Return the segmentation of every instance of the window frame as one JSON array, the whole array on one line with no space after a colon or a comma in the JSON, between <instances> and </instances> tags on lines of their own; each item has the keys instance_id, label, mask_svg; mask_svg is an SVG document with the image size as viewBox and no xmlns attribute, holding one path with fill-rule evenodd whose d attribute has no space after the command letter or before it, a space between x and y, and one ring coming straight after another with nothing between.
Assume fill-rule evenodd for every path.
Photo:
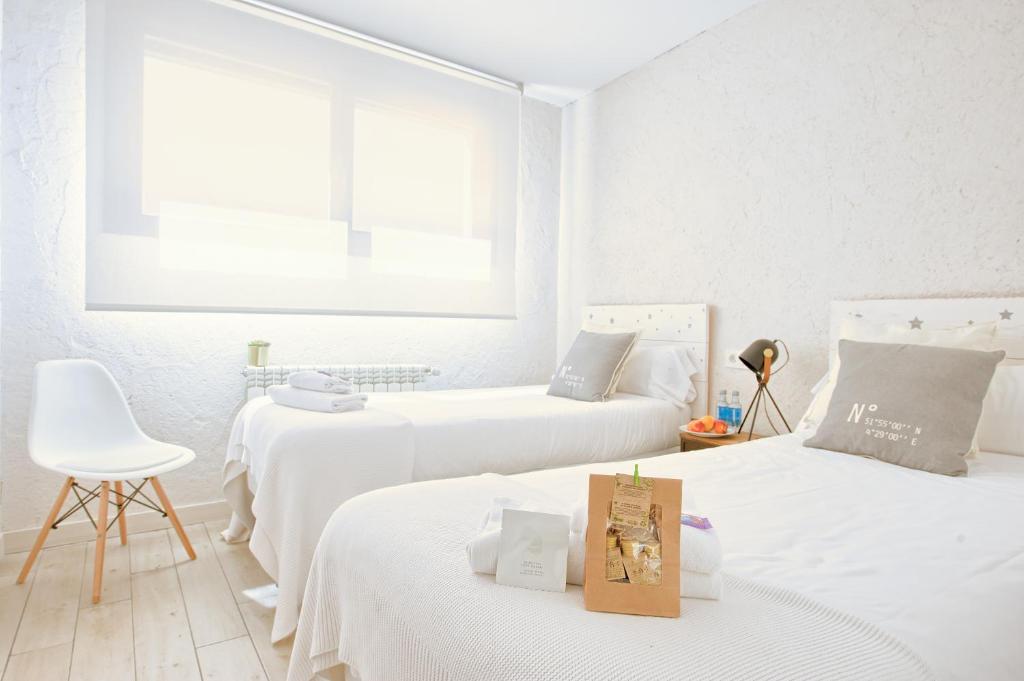
<instances>
[{"instance_id":1,"label":"window frame","mask_svg":"<svg viewBox=\"0 0 1024 681\"><path fill-rule=\"evenodd\" d=\"M159 14L175 3L167 3L153 16L142 17L141 25L160 25L157 35L121 37L113 50L107 40L106 12L110 10L144 13L153 2L136 2L131 9L117 0L87 0L87 52L91 58L100 52L102 59L87 59L87 217L86 310L220 311L362 315L515 318L515 246L518 227L519 126L521 90L515 89L514 150L509 155L507 142L497 139L488 142L504 154L505 168L495 168L491 186L507 182L505 196L495 199L492 211L492 277L505 278L478 296L467 295L461 309L447 309L429 302L405 307L385 304L358 306L346 304L353 296L340 296L336 306L322 296L309 304L282 304L281 298L261 304L206 303L186 295L181 302L168 302L169 297L150 303L124 289L121 300L96 290L111 291L114 273L95 274L98 262L119 257L110 237L127 234L120 225L142 226L142 236L136 227L133 237L159 239L159 218L143 214L142 145L143 97L120 97L112 104L106 93L104 62L119 57L118 78L129 91L143 91L143 58L155 47L200 51L173 41L189 37L161 24ZM425 86L409 92L389 93L376 83L374 74L352 72L341 81L353 83L351 87L337 87L338 77L330 81L330 169L327 219L344 224L350 269L358 278L347 280L349 285L372 287L383 282L360 268L360 260L369 260L366 232L353 224L354 134L353 118L361 101L392 109L408 109L408 101L431 97ZM242 10L247 14L352 45L352 37L290 16L283 21L271 11L246 6L235 0L188 0L195 5L215 5L226 10ZM446 294L465 287L465 282L443 280L448 284L433 287L436 301L446 301ZM464 79L480 79L428 63L428 71ZM169 280L159 288L162 297L181 284L181 277L160 275ZM282 78L317 81L317 73L289 73L282 67ZM402 69L415 58L405 54L387 53ZM190 273L196 288L210 288L209 278ZM236 54L220 54L225 63L246 63ZM431 282L405 283L419 292L431 289ZM388 276L385 285L401 286L400 277ZM119 278L146 277L141 268ZM485 88L511 90L505 85L484 82ZM380 53L383 48L359 45L370 53ZM141 257L152 262L150 254Z\"/></svg>"}]
</instances>

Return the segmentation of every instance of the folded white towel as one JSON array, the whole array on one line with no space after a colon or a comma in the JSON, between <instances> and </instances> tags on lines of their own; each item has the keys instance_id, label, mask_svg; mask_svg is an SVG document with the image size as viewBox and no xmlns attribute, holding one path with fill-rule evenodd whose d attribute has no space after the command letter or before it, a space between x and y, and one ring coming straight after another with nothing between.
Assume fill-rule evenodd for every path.
<instances>
[{"instance_id":1,"label":"folded white towel","mask_svg":"<svg viewBox=\"0 0 1024 681\"><path fill-rule=\"evenodd\" d=\"M721 600L723 587L723 580L719 570L710 574L681 570L680 579L681 598L693 598L709 600Z\"/></svg>"},{"instance_id":2,"label":"folded white towel","mask_svg":"<svg viewBox=\"0 0 1024 681\"><path fill-rule=\"evenodd\" d=\"M680 530L681 556L681 570L707 574L715 572L721 568L722 560L722 550L720 541L715 528L704 530L681 523ZM684 512L691 515L701 516L700 512L693 508L687 508Z\"/></svg>"},{"instance_id":3,"label":"folded white towel","mask_svg":"<svg viewBox=\"0 0 1024 681\"><path fill-rule=\"evenodd\" d=\"M352 384L347 380L316 371L307 370L290 373L288 377L288 384L292 387L307 390L338 394L351 394L353 390Z\"/></svg>"},{"instance_id":4,"label":"folded white towel","mask_svg":"<svg viewBox=\"0 0 1024 681\"><path fill-rule=\"evenodd\" d=\"M301 389L288 386L270 386L267 390L267 395L277 404L293 408L328 413L338 413L363 409L368 397L364 394L342 395Z\"/></svg>"},{"instance_id":5,"label":"folded white towel","mask_svg":"<svg viewBox=\"0 0 1024 681\"><path fill-rule=\"evenodd\" d=\"M717 600L721 598L722 582L719 570L721 565L721 546L714 529L702 530L681 524L680 543L681 597ZM500 544L502 512L504 508L517 508L534 511L560 513L551 499L539 493L524 499L496 498L487 514L482 531L467 544L466 549L471 569L479 574L495 574ZM580 504L574 507L571 513L570 532L567 563L567 583L582 585L585 559L585 539L587 523L587 506ZM687 512L696 515L696 509L690 508Z\"/></svg>"}]
</instances>

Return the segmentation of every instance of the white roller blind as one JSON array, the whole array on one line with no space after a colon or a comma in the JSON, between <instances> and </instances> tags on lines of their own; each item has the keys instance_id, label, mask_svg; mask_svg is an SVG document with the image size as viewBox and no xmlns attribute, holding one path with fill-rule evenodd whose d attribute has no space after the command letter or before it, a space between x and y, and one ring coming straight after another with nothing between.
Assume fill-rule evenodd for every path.
<instances>
[{"instance_id":1,"label":"white roller blind","mask_svg":"<svg viewBox=\"0 0 1024 681\"><path fill-rule=\"evenodd\" d=\"M87 81L87 307L94 309L206 309L485 316L514 316L514 265L520 92L515 88L354 38L296 18L228 0L88 0Z\"/></svg>"}]
</instances>

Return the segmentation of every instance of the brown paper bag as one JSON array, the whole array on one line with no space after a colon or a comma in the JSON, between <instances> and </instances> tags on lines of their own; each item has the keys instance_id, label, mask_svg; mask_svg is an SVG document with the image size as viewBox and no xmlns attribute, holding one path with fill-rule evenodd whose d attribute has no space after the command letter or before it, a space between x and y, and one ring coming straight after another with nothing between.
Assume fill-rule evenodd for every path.
<instances>
[{"instance_id":1,"label":"brown paper bag","mask_svg":"<svg viewBox=\"0 0 1024 681\"><path fill-rule=\"evenodd\" d=\"M626 476L620 476L620 494L616 496L616 476L591 475L589 485L588 528L586 538L584 601L588 610L669 617L680 617L679 519L681 511L682 481L678 479L640 478L643 483L639 488L629 485ZM658 517L657 544L653 541L648 554L660 552L660 572L656 579L636 565L630 565L628 554L624 559L627 573L643 576L643 581L652 583L631 583L627 580L614 580L622 574L611 559L615 549L612 536L622 531L623 535L617 546L625 545L627 554L637 551L631 533L644 531L635 527L642 524L636 521L638 505L647 504L648 495L652 515ZM609 531L612 515L618 523ZM613 511L613 495L617 502Z\"/></svg>"}]
</instances>

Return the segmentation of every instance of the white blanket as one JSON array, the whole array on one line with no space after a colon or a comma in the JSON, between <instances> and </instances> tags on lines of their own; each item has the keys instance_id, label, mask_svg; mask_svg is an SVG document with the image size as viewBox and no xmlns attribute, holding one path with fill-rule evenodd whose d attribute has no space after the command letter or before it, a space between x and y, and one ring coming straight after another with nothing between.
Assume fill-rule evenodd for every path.
<instances>
[{"instance_id":1,"label":"white blanket","mask_svg":"<svg viewBox=\"0 0 1024 681\"><path fill-rule=\"evenodd\" d=\"M367 409L342 416L290 409L269 402L269 397L251 401L242 411L249 417L245 426L238 429L242 443L233 445L240 458L229 462L225 467L225 493L234 508L238 509L242 530L252 530L249 547L266 571L278 585L278 606L272 636L276 642L294 630L308 570L321 531L340 501L377 488L406 483L411 479L413 465L412 426L407 420L393 414ZM255 494L246 486L246 469L262 481ZM342 419L353 425L339 438L333 424ZM248 507L250 523L246 529L243 517ZM275 414L286 413L286 418L273 418ZM241 462L248 461L248 470Z\"/></svg>"},{"instance_id":2,"label":"white blanket","mask_svg":"<svg viewBox=\"0 0 1024 681\"><path fill-rule=\"evenodd\" d=\"M414 480L427 480L474 475L487 472L509 474L538 469L621 459L678 447L678 427L688 419L689 413L663 400L618 392L603 403L590 403L546 395L548 385L487 389L453 390L397 394L374 396L374 407L404 416L414 424L416 458Z\"/></svg>"},{"instance_id":3,"label":"white blanket","mask_svg":"<svg viewBox=\"0 0 1024 681\"><path fill-rule=\"evenodd\" d=\"M267 396L250 401L237 415L225 461L223 490L235 514L224 540L240 541L250 536L250 548L279 588L272 635L276 641L294 632L312 553L331 512L344 501L362 492L407 482L492 472L513 473L549 467L633 457L678 445L678 427L689 415L663 400L619 393L605 403L587 403L545 395L546 385L494 389L436 391L413 393L375 393L366 410L342 415L307 412L271 404Z\"/></svg>"},{"instance_id":4,"label":"white blanket","mask_svg":"<svg viewBox=\"0 0 1024 681\"><path fill-rule=\"evenodd\" d=\"M314 561L293 651L289 680L300 681L338 663L351 665L364 681L487 679L491 681L550 679L570 681L626 679L635 660L643 660L646 679L879 679L1014 680L1024 668L1024 531L1024 458L979 453L966 477L952 479L853 456L800 447L799 436L784 436L731 447L649 459L639 464L646 475L684 477L684 495L695 492L723 542L726 589L721 601L682 600L683 616L675 620L586 612L577 586L562 594L501 587L491 577L472 574L465 562L464 545L479 527L478 518L503 490L491 477L437 481L372 492L347 502L330 519ZM557 497L578 498L589 474L631 471L629 462L561 469L514 476ZM389 551L376 552L380 537L390 537Z\"/></svg>"}]
</instances>

